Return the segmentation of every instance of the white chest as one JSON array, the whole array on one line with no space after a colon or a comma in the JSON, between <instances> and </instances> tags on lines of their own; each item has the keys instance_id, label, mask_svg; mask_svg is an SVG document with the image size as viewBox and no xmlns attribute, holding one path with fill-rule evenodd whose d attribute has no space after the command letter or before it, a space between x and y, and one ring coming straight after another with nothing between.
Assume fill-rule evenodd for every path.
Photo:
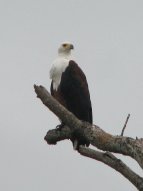
<instances>
[{"instance_id":1,"label":"white chest","mask_svg":"<svg viewBox=\"0 0 143 191\"><path fill-rule=\"evenodd\" d=\"M53 89L56 90L57 90L59 85L60 85L62 73L64 72L69 63L69 59L61 58L59 58L55 60L51 68L50 73L50 79L54 80L53 81Z\"/></svg>"}]
</instances>

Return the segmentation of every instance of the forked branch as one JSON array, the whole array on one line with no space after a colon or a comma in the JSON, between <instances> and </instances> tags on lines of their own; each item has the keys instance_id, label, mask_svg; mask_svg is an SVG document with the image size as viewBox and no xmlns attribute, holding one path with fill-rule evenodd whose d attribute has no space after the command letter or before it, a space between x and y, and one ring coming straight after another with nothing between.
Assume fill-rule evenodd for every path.
<instances>
[{"instance_id":1,"label":"forked branch","mask_svg":"<svg viewBox=\"0 0 143 191\"><path fill-rule=\"evenodd\" d=\"M139 165L143 168L143 139L136 139L138 140L128 137L118 136L114 136L104 131L99 127L98 126L83 122L78 119L51 96L47 90L43 87L34 85L35 91L37 95L38 98L40 98L44 105L45 105L63 121L67 126L64 127L60 132L55 129L48 131L47 135L45 136L45 140L46 140L48 144L56 144L58 141L66 139L70 139L72 131L76 129L81 130L87 140L94 146L101 150L106 151L123 154L131 157L137 161ZM119 164L125 168L122 169L125 169L132 174L132 180L122 172L118 170L118 171L131 181L139 190L143 190L143 178L139 176L132 171L122 162ZM88 148L83 148L80 147L79 151L82 155L86 156L89 154L83 154L86 152L91 154L91 150ZM110 166L107 162L100 160L103 162L109 165ZM113 160L114 157L112 157L112 162L116 162ZM113 164L112 168L116 169L114 165ZM105 157L105 152L104 154L104 159ZM93 157L88 156L88 157L93 158ZM115 161L117 162L118 160Z\"/></svg>"}]
</instances>

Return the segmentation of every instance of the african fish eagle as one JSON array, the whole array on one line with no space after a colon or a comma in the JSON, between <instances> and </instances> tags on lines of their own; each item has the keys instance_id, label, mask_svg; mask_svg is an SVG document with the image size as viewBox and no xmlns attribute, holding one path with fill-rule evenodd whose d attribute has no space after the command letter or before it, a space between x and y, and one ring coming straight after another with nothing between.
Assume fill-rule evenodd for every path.
<instances>
[{"instance_id":1,"label":"african fish eagle","mask_svg":"<svg viewBox=\"0 0 143 191\"><path fill-rule=\"evenodd\" d=\"M71 43L65 42L66 43L62 43L58 50L58 56L54 62L53 63L50 72L50 78L52 79L51 86L51 95L57 100L66 108L76 116L80 120L88 122L92 124L92 109L89 90L88 85L85 74L83 72L79 66L77 65L75 61L71 59L71 50L75 48L74 47ZM78 136L74 135L72 140L74 148L76 149L80 145L84 145L89 146L89 142L87 142L84 138L84 140L79 138Z\"/></svg>"}]
</instances>

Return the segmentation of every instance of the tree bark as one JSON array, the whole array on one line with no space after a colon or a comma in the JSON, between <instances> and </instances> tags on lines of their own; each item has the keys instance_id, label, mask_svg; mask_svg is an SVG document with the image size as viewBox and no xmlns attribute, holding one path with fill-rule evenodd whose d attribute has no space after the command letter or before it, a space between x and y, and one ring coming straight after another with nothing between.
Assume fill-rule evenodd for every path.
<instances>
[{"instance_id":1,"label":"tree bark","mask_svg":"<svg viewBox=\"0 0 143 191\"><path fill-rule=\"evenodd\" d=\"M83 155L88 157L93 158L102 162L113 168L119 172L125 177L133 184L135 185L138 190L143 190L143 178L138 175L134 172L128 167L120 160L116 158L113 154L109 153L110 152L122 154L131 157L137 161L141 168L143 168L143 139L134 139L130 137L114 136L104 131L96 125L92 125L86 122L83 122L78 119L51 96L47 90L43 87L34 85L35 91L37 95L45 105L63 121L66 125L60 132L56 129L50 130L45 137L48 144L55 144L59 141L66 139L70 139L72 135L73 131L77 130L80 131L81 135L85 137L90 143L92 145L103 151L108 151L108 153L98 152L84 147L80 147L78 152Z\"/></svg>"}]
</instances>

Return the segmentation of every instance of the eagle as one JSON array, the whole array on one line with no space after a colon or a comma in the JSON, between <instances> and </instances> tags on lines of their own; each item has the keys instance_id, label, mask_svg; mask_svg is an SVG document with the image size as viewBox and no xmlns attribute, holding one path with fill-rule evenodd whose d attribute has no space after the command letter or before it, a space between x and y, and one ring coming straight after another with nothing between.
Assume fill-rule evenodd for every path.
<instances>
[{"instance_id":1,"label":"eagle","mask_svg":"<svg viewBox=\"0 0 143 191\"><path fill-rule=\"evenodd\" d=\"M60 46L58 50L58 56L54 61L50 70L51 88L50 87L51 93L51 94L54 98L68 110L74 114L78 119L92 124L93 121L92 116L92 108L89 90L87 80L85 75L81 68L78 65L72 58L71 60L71 50L74 49L74 45L68 42L63 42ZM75 150L81 145L88 146L89 146L89 142L83 138L75 134L73 134L73 138L70 140L73 142L73 146ZM63 121L62 123L61 121L61 128L64 124Z\"/></svg>"}]
</instances>

